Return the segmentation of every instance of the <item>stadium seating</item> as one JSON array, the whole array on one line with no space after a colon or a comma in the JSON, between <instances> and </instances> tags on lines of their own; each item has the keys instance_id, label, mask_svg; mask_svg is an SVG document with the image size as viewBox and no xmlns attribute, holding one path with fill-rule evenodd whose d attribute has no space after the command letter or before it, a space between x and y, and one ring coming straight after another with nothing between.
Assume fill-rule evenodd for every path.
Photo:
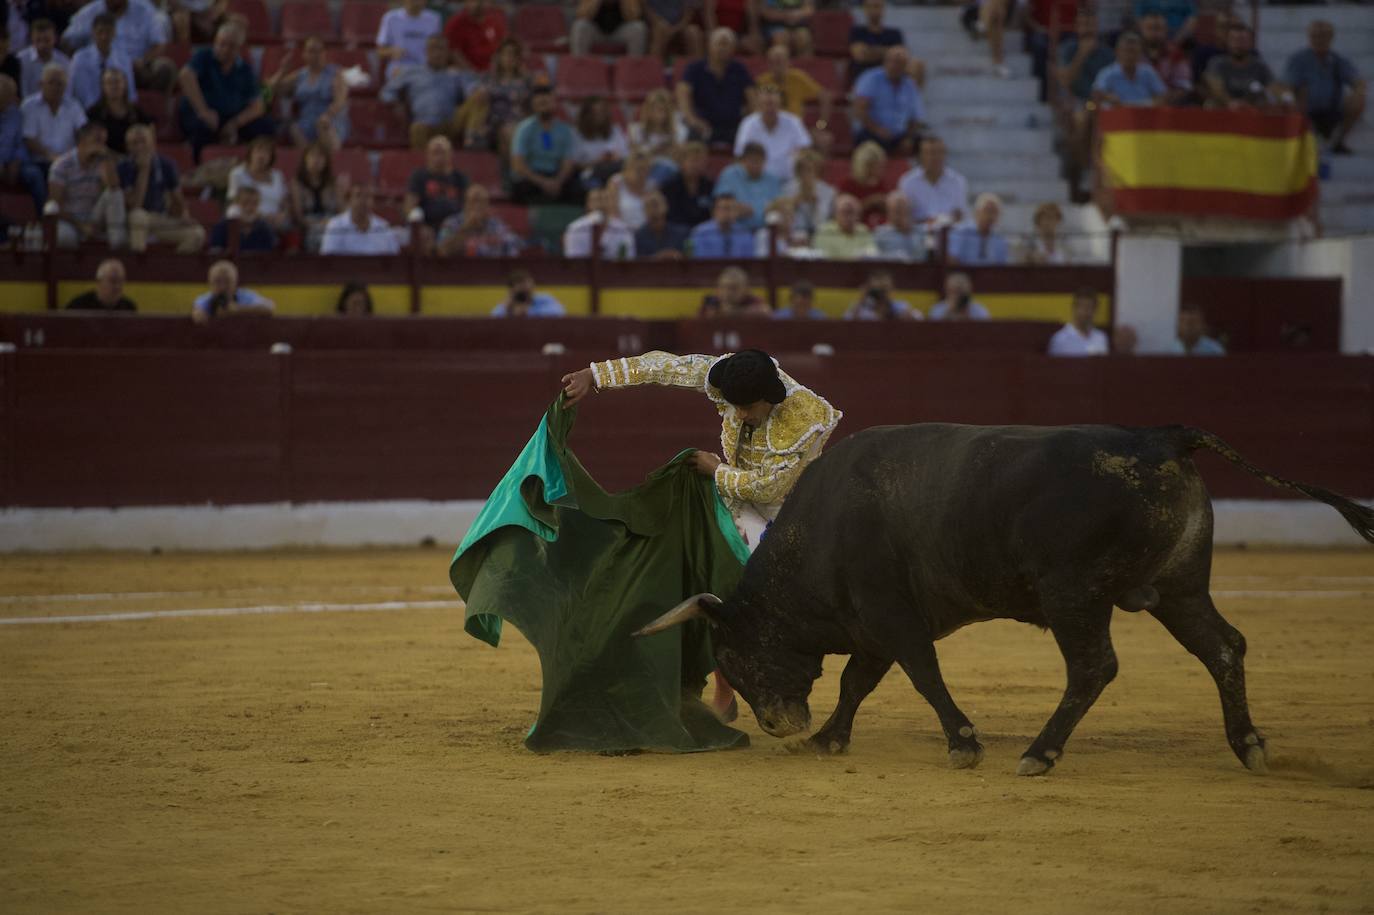
<instances>
[{"instance_id":1,"label":"stadium seating","mask_svg":"<svg viewBox=\"0 0 1374 915\"><path fill-rule=\"evenodd\" d=\"M212 228L222 217L222 208L216 200L205 200L195 197L187 197L186 202L187 214L198 223L208 229Z\"/></svg>"},{"instance_id":2,"label":"stadium seating","mask_svg":"<svg viewBox=\"0 0 1374 915\"><path fill-rule=\"evenodd\" d=\"M528 207L505 203L494 203L491 208L493 214L499 218L518 236L523 240L527 239L531 232L531 221Z\"/></svg>"},{"instance_id":3,"label":"stadium seating","mask_svg":"<svg viewBox=\"0 0 1374 915\"><path fill-rule=\"evenodd\" d=\"M318 37L326 41L334 41L336 33L328 6L304 0L290 0L281 6L281 38L286 41L300 41L312 37Z\"/></svg>"},{"instance_id":4,"label":"stadium seating","mask_svg":"<svg viewBox=\"0 0 1374 915\"><path fill-rule=\"evenodd\" d=\"M568 43L568 24L562 7L557 5L536 5L518 6L511 22L511 34L520 40L530 49L542 52L553 52L566 51Z\"/></svg>"},{"instance_id":5,"label":"stadium seating","mask_svg":"<svg viewBox=\"0 0 1374 915\"><path fill-rule=\"evenodd\" d=\"M812 18L811 27L814 53L819 56L848 58L849 53L849 36L853 21L849 11L841 9L822 9L816 11Z\"/></svg>"},{"instance_id":6,"label":"stadium seating","mask_svg":"<svg viewBox=\"0 0 1374 915\"><path fill-rule=\"evenodd\" d=\"M610 70L607 64L600 58L564 56L559 59L556 70L555 87L560 98L571 99L581 99L596 95L608 95L610 91Z\"/></svg>"},{"instance_id":7,"label":"stadium seating","mask_svg":"<svg viewBox=\"0 0 1374 915\"><path fill-rule=\"evenodd\" d=\"M405 193L411 173L424 164L425 156L424 151L400 150L388 150L381 153L378 164L377 185L379 191L382 195L399 197Z\"/></svg>"},{"instance_id":8,"label":"stadium seating","mask_svg":"<svg viewBox=\"0 0 1374 915\"><path fill-rule=\"evenodd\" d=\"M494 196L503 194L502 164L498 156L493 153L468 150L462 150L454 152L454 165L474 183L483 184Z\"/></svg>"},{"instance_id":9,"label":"stadium seating","mask_svg":"<svg viewBox=\"0 0 1374 915\"><path fill-rule=\"evenodd\" d=\"M372 148L405 147L409 142L408 129L402 118L393 110L392 106L377 99L359 98L350 102L350 116L353 141Z\"/></svg>"},{"instance_id":10,"label":"stadium seating","mask_svg":"<svg viewBox=\"0 0 1374 915\"><path fill-rule=\"evenodd\" d=\"M370 2L366 0L347 0L340 9L339 36L344 43L351 46L374 46L381 19L389 8L387 4Z\"/></svg>"},{"instance_id":11,"label":"stadium seating","mask_svg":"<svg viewBox=\"0 0 1374 915\"><path fill-rule=\"evenodd\" d=\"M844 81L839 71L836 61L830 58L811 57L794 59L792 66L805 72L818 82L822 88L830 92L834 96L843 98L845 91Z\"/></svg>"},{"instance_id":12,"label":"stadium seating","mask_svg":"<svg viewBox=\"0 0 1374 915\"><path fill-rule=\"evenodd\" d=\"M619 57L613 63L612 77L615 97L621 100L635 102L643 100L651 91L666 87L662 61L651 57Z\"/></svg>"},{"instance_id":13,"label":"stadium seating","mask_svg":"<svg viewBox=\"0 0 1374 915\"><path fill-rule=\"evenodd\" d=\"M347 147L335 152L332 158L332 167L336 176L347 175L354 184L363 183L371 183L373 179L371 158L366 150L354 147Z\"/></svg>"},{"instance_id":14,"label":"stadium seating","mask_svg":"<svg viewBox=\"0 0 1374 915\"><path fill-rule=\"evenodd\" d=\"M278 38L272 24L271 15L264 0L230 0L229 7L230 13L241 16L246 20L248 33L248 43L253 44L263 44L275 42Z\"/></svg>"}]
</instances>

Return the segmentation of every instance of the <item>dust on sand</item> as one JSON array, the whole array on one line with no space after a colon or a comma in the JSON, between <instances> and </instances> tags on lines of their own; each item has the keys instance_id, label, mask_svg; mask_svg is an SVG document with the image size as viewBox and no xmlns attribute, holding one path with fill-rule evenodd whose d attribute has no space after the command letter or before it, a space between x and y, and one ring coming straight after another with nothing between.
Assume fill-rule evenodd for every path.
<instances>
[{"instance_id":1,"label":"dust on sand","mask_svg":"<svg viewBox=\"0 0 1374 915\"><path fill-rule=\"evenodd\" d=\"M320 603L416 602L402 611L178 618L0 628L0 912L757 911L1374 911L1374 552L1219 554L1213 583L1222 612L1248 637L1251 710L1273 749L1269 776L1247 774L1225 745L1216 690L1202 668L1146 614L1117 614L1113 629L1122 672L1078 729L1057 769L1044 779L1013 776L1020 754L1055 706L1062 688L1062 664L1050 636L1012 623L978 623L939 644L950 690L983 732L988 754L977 771L950 771L934 714L899 673L891 674L860 711L850 754L832 759L788 754L746 715L751 749L686 756L533 755L520 744L539 701L538 658L512 628L498 651L463 635L461 612L428 603L446 600L444 550L213 555L5 557L0 565L0 617ZM817 721L830 712L842 659L832 658L812 700ZM94 592L141 592L141 596L91 597Z\"/></svg>"}]
</instances>

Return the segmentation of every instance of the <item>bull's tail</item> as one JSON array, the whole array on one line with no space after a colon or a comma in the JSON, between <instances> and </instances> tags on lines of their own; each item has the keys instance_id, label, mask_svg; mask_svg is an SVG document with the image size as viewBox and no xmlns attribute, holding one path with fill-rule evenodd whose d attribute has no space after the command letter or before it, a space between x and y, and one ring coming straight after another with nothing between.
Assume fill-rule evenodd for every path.
<instances>
[{"instance_id":1,"label":"bull's tail","mask_svg":"<svg viewBox=\"0 0 1374 915\"><path fill-rule=\"evenodd\" d=\"M1272 486L1289 489L1331 506L1340 513L1356 532L1367 541L1374 543L1374 510L1327 489L1278 477L1252 464L1217 436L1204 430L1186 427L1178 427L1180 444L1189 452L1204 448L1216 453Z\"/></svg>"}]
</instances>

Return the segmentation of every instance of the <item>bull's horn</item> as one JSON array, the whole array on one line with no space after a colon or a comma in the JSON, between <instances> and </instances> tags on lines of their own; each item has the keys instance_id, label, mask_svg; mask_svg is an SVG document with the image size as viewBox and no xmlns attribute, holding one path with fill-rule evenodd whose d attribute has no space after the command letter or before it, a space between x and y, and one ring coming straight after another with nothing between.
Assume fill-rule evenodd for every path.
<instances>
[{"instance_id":1,"label":"bull's horn","mask_svg":"<svg viewBox=\"0 0 1374 915\"><path fill-rule=\"evenodd\" d=\"M717 607L723 602L712 593L701 593L687 599L648 625L633 633L636 638L657 633L695 618L703 617L705 613L702 607L702 601L708 601Z\"/></svg>"}]
</instances>

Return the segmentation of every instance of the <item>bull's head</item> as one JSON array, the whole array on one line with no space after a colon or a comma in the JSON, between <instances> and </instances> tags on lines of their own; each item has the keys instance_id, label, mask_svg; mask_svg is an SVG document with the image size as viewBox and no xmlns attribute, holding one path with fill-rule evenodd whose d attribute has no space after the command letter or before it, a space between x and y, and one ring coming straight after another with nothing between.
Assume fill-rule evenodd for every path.
<instances>
[{"instance_id":1,"label":"bull's head","mask_svg":"<svg viewBox=\"0 0 1374 915\"><path fill-rule=\"evenodd\" d=\"M813 684L821 672L821 659L792 649L778 627L768 625L766 615L747 612L710 594L700 594L686 600L634 635L647 636L697 618L705 618L711 625L711 642L718 667L730 683L750 705L761 728L773 737L785 737L810 729L810 714L807 700Z\"/></svg>"}]
</instances>

